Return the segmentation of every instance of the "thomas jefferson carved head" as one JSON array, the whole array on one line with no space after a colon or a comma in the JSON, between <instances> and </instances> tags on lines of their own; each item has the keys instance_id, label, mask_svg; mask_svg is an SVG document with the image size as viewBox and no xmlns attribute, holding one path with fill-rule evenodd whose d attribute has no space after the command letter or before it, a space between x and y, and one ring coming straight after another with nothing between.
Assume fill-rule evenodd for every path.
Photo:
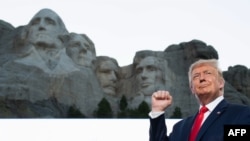
<instances>
[{"instance_id":1,"label":"thomas jefferson carved head","mask_svg":"<svg viewBox=\"0 0 250 141\"><path fill-rule=\"evenodd\" d=\"M68 36L68 40L66 44L66 52L69 57L73 60L75 64L82 66L88 67L92 67L94 62L96 58L96 55L95 48L94 44L87 35L83 34L69 33L71 34L65 36Z\"/></svg>"}]
</instances>

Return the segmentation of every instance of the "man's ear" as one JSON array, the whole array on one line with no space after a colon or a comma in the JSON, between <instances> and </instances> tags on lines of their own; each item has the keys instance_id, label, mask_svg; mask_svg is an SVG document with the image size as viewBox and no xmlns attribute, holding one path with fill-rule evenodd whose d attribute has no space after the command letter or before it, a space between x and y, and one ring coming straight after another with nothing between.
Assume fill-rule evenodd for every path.
<instances>
[{"instance_id":1,"label":"man's ear","mask_svg":"<svg viewBox=\"0 0 250 141\"><path fill-rule=\"evenodd\" d=\"M192 84L190 84L190 89L192 93L193 94L194 94L194 90Z\"/></svg>"},{"instance_id":2,"label":"man's ear","mask_svg":"<svg viewBox=\"0 0 250 141\"><path fill-rule=\"evenodd\" d=\"M225 81L222 77L219 81L219 86L221 90L223 88L225 84Z\"/></svg>"}]
</instances>

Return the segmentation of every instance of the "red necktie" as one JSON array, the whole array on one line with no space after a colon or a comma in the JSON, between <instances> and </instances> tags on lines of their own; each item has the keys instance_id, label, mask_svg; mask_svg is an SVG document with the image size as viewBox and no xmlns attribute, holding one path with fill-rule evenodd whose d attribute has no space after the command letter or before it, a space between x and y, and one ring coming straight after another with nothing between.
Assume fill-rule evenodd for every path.
<instances>
[{"instance_id":1,"label":"red necktie","mask_svg":"<svg viewBox=\"0 0 250 141\"><path fill-rule=\"evenodd\" d=\"M189 139L189 141L195 141L197 135L201 126L202 121L204 116L204 112L205 114L208 110L208 108L204 106L200 109L200 110L199 114L197 116L193 125L193 126Z\"/></svg>"}]
</instances>

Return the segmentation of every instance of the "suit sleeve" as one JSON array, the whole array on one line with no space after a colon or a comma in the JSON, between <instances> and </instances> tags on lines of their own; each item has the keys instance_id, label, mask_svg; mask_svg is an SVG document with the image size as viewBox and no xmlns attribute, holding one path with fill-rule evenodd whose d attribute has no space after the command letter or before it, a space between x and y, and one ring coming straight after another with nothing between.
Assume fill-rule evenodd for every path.
<instances>
[{"instance_id":1,"label":"suit sleeve","mask_svg":"<svg viewBox=\"0 0 250 141\"><path fill-rule=\"evenodd\" d=\"M150 125L149 136L150 134L149 138L149 141L169 141L168 137L167 136L167 128L165 122L165 116L164 114L156 118L153 118L155 119L150 118Z\"/></svg>"}]
</instances>

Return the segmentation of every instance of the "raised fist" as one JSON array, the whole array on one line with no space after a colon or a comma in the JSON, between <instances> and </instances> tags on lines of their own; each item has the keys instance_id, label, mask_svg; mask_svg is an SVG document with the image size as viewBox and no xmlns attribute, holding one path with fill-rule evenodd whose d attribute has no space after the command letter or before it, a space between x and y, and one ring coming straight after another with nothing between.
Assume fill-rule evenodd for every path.
<instances>
[{"instance_id":1,"label":"raised fist","mask_svg":"<svg viewBox=\"0 0 250 141\"><path fill-rule=\"evenodd\" d=\"M154 92L152 95L152 112L160 112L165 111L165 109L171 105L172 101L172 97L168 91L156 91L158 92Z\"/></svg>"}]
</instances>

